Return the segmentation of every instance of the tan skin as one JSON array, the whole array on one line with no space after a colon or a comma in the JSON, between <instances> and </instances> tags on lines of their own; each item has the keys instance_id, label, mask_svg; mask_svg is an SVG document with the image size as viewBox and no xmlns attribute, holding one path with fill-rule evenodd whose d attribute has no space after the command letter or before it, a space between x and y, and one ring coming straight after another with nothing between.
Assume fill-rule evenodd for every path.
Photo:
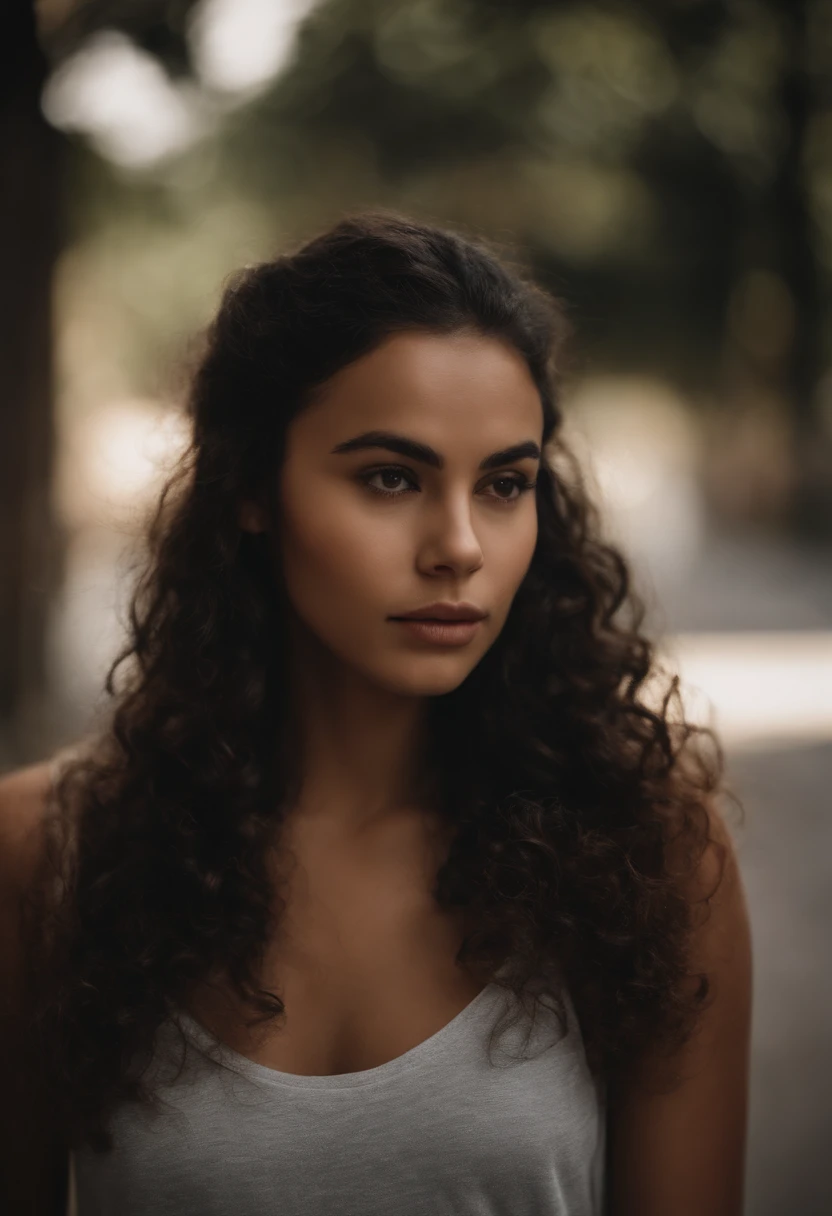
<instances>
[{"instance_id":1,"label":"tan skin","mask_svg":"<svg viewBox=\"0 0 832 1216\"><path fill-rule=\"evenodd\" d=\"M441 912L430 894L444 841L436 818L417 798L427 697L456 689L497 638L532 557L538 531L534 495L516 488L536 478L543 422L539 395L522 358L511 347L475 336L442 337L411 333L397 335L332 378L321 397L291 424L273 512L243 503L240 523L251 530L270 530L277 519L275 542L292 611L289 677L303 774L302 793L279 843L297 862L290 876L286 918L267 965L267 977L287 1004L286 1024L257 1038L240 1026L239 1012L204 993L199 1018L237 1050L278 1070L315 1075L358 1071L394 1059L440 1029L472 1000L484 983L455 966L462 928ZM418 641L390 618L438 600L470 600L488 614L471 643L450 649ZM441 470L380 445L338 452L343 444L377 431L412 439L433 449L445 464ZM535 452L482 472L483 459L523 444Z\"/></svg>"},{"instance_id":2,"label":"tan skin","mask_svg":"<svg viewBox=\"0 0 832 1216\"><path fill-rule=\"evenodd\" d=\"M513 485L536 479L539 450L482 469L485 459L519 445L541 444L541 402L522 357L512 347L479 335L398 334L330 379L318 400L291 423L285 460L270 507L249 501L240 505L240 527L271 534L291 605L290 679L303 777L299 801L286 822L275 859L288 903L262 979L286 1001L286 1019L256 1036L245 1029L231 999L206 988L193 1003L191 1013L233 1048L277 1070L317 1076L372 1068L397 1057L439 1030L474 998L484 983L454 964L462 926L439 911L429 891L449 840L419 785L427 697L449 692L461 683L497 638L532 557L537 534L535 496ZM668 1097L618 1094L610 1115L610 1211L616 1216L740 1216L750 1013L750 948L745 902L729 840L714 810L714 829L729 845L729 877L695 946L719 993L695 1046L684 1055L690 1077ZM35 822L46 788L42 764L0 780L0 825L5 863L20 879L20 860L36 839L23 825ZM389 618L437 600L469 600L488 613L471 642L447 649L417 640ZM383 446L338 452L340 446L370 432L391 433L430 447L437 457L425 461ZM12 940L4 963L15 966Z\"/></svg>"}]
</instances>

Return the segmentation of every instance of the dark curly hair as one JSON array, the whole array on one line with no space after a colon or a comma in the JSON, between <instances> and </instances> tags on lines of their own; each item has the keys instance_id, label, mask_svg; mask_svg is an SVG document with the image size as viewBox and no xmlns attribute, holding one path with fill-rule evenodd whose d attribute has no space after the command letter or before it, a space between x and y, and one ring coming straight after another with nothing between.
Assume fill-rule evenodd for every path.
<instances>
[{"instance_id":1,"label":"dark curly hair","mask_svg":"<svg viewBox=\"0 0 832 1216\"><path fill-rule=\"evenodd\" d=\"M113 707L92 746L73 757L55 784L47 819L49 846L24 912L31 1021L46 1084L69 1144L109 1150L108 1114L122 1100L156 1101L143 1079L161 1022L175 1019L198 985L220 976L252 1011L252 1024L282 1014L282 999L259 986L260 967L282 905L266 855L296 790L293 775L275 754L274 739L287 722L280 637L285 608L263 537L240 530L237 505L261 491L283 458L287 427L322 382L397 331L471 332L507 341L521 354L541 395L545 448L536 488L539 539L499 639L459 687L431 700L432 744L442 812L454 826L453 842L433 892L441 907L463 909L467 930L457 961L524 997L533 987L556 993L563 978L577 1010L591 1071L609 1082L626 1075L648 1046L681 1047L693 1031L708 991L707 976L689 975L695 908L685 885L711 841L709 807L723 786L724 753L712 730L685 723L676 675L652 708L644 696L647 679L659 674L652 643L639 630L646 614L620 551L602 540L599 517L561 433L560 361L567 324L562 306L535 282L520 258L488 242L379 209L352 214L291 253L245 269L228 284L191 384L191 440L147 527L148 556L130 603L129 640L106 676Z\"/></svg>"}]
</instances>

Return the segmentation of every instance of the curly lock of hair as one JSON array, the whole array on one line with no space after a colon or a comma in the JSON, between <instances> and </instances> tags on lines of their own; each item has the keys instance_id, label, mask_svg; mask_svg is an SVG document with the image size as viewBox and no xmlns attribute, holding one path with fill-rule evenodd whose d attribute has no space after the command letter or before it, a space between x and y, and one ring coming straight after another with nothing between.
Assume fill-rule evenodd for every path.
<instances>
[{"instance_id":1,"label":"curly lock of hair","mask_svg":"<svg viewBox=\"0 0 832 1216\"><path fill-rule=\"evenodd\" d=\"M712 730L685 722L675 675L658 707L645 703L645 684L659 669L652 644L640 631L645 612L620 551L602 540L599 517L561 432L560 357L568 327L563 308L520 263L488 242L377 209L351 214L295 251L241 271L228 283L190 385L190 443L148 524L143 570L132 595L128 640L106 677L112 707L93 747L71 759L55 784L48 818L50 845L24 911L31 1024L50 1097L70 1144L110 1149L109 1116L122 1100L156 1101L144 1078L160 1023L175 1016L199 983L221 975L258 1022L283 1013L282 999L259 985L259 969L282 906L266 856L296 788L273 743L286 718L280 624L285 607L260 537L240 530L240 499L260 493L282 460L287 426L329 377L397 331L472 332L510 343L524 358L543 403L544 454L535 490L539 533L533 558L499 638L458 688L432 701L433 744L443 810L457 830L433 892L442 908L464 908L468 930L457 959L521 996L533 985L554 993L565 980L579 1017L590 1069L610 1081L625 1076L647 1047L678 1048L690 1037L708 993L707 976L689 975L691 933L697 914L684 885L710 843L708 806L722 785L723 753Z\"/></svg>"}]
</instances>

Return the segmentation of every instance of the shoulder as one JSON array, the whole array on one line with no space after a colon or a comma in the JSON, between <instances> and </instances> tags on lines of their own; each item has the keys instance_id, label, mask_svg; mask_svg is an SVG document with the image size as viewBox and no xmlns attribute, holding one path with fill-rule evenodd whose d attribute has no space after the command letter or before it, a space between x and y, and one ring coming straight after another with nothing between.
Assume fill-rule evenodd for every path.
<instances>
[{"instance_id":1,"label":"shoulder","mask_svg":"<svg viewBox=\"0 0 832 1216\"><path fill-rule=\"evenodd\" d=\"M19 943L21 900L31 888L45 854L46 811L53 779L53 760L46 760L3 774L0 778L0 971L7 987L11 987L20 962Z\"/></svg>"},{"instance_id":2,"label":"shoulder","mask_svg":"<svg viewBox=\"0 0 832 1216\"><path fill-rule=\"evenodd\" d=\"M663 1055L643 1060L646 1085L617 1094L611 1119L611 1180L616 1216L658 1216L671 1210L679 1216L696 1216L705 1210L715 1216L740 1216L742 1205L749 1080L752 977L752 954L749 915L736 849L728 826L714 802L707 804L709 845L685 885L691 901L706 913L695 917L688 960L692 973L707 975L710 997L702 1013L697 1032L673 1060Z\"/></svg>"},{"instance_id":3,"label":"shoulder","mask_svg":"<svg viewBox=\"0 0 832 1216\"><path fill-rule=\"evenodd\" d=\"M61 748L47 759L0 774L0 965L7 966L14 961L8 952L16 940L22 898L28 893L37 879L41 864L46 860L51 816L51 796L54 786L67 763L83 755L84 748L82 744Z\"/></svg>"},{"instance_id":4,"label":"shoulder","mask_svg":"<svg viewBox=\"0 0 832 1216\"><path fill-rule=\"evenodd\" d=\"M0 1209L54 1215L66 1211L67 1152L54 1124L49 1101L44 1099L36 1082L36 1061L28 1032L29 1017L23 1000L20 901L34 879L42 856L47 805L52 782L53 761L47 760L0 775L0 1078Z\"/></svg>"},{"instance_id":5,"label":"shoulder","mask_svg":"<svg viewBox=\"0 0 832 1216\"><path fill-rule=\"evenodd\" d=\"M2 878L2 890L7 893L21 892L36 868L40 855L44 817L52 782L53 760L46 760L0 775L0 874Z\"/></svg>"},{"instance_id":6,"label":"shoulder","mask_svg":"<svg viewBox=\"0 0 832 1216\"><path fill-rule=\"evenodd\" d=\"M32 878L42 854L45 839L46 815L53 787L67 765L78 759L87 759L91 757L90 739L83 739L78 742L61 748L47 759L0 774L0 891L19 890Z\"/></svg>"}]
</instances>

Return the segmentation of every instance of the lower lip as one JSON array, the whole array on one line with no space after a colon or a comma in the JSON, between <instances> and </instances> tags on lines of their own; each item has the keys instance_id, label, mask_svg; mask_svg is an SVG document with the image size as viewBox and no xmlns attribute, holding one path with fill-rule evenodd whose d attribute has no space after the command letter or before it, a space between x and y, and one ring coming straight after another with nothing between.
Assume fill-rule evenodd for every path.
<instances>
[{"instance_id":1,"label":"lower lip","mask_svg":"<svg viewBox=\"0 0 832 1216\"><path fill-rule=\"evenodd\" d=\"M439 645L448 646L455 646L464 645L472 639L482 622L478 620L456 622L416 619L393 618L396 622L405 626L414 637Z\"/></svg>"}]
</instances>

